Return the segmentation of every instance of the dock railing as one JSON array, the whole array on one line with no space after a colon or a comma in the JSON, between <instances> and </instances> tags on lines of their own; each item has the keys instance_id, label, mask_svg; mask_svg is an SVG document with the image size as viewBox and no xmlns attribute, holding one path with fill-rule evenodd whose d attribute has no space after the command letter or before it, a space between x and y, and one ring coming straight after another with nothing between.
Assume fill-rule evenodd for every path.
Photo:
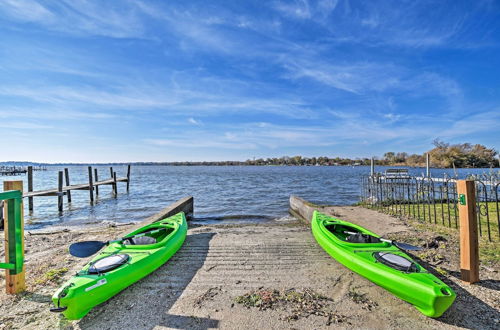
<instances>
[{"instance_id":1,"label":"dock railing","mask_svg":"<svg viewBox=\"0 0 500 330\"><path fill-rule=\"evenodd\" d=\"M458 228L459 224L457 185L457 179L448 177L438 178L403 175L376 174L362 177L361 203L367 206L389 214L409 218L428 223L449 227ZM491 176L469 177L475 181L476 207L478 229L479 235L486 238L490 241L500 241L500 180L496 174Z\"/></svg>"}]
</instances>

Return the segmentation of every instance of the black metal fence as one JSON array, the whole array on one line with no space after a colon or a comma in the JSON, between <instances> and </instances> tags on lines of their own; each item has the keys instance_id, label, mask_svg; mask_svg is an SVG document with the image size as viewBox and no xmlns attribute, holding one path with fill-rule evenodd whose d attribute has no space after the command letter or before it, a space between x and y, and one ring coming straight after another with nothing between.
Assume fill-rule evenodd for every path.
<instances>
[{"instance_id":1,"label":"black metal fence","mask_svg":"<svg viewBox=\"0 0 500 330\"><path fill-rule=\"evenodd\" d=\"M457 199L456 180L452 178L438 178L403 176L389 176L378 174L362 178L362 186L361 203L390 214L411 218L421 221L451 227L458 228L459 224ZM496 175L485 177L470 177L476 181L476 204L479 235L491 241L500 240L500 178Z\"/></svg>"}]
</instances>

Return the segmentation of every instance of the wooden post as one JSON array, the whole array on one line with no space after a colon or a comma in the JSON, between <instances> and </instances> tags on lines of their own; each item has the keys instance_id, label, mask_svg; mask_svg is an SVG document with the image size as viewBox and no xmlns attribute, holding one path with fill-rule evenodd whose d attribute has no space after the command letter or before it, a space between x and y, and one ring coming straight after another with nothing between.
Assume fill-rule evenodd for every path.
<instances>
[{"instance_id":1,"label":"wooden post","mask_svg":"<svg viewBox=\"0 0 500 330\"><path fill-rule=\"evenodd\" d=\"M33 190L33 166L28 166L28 192L32 192ZM28 197L29 206L29 210L30 212L33 211L33 197Z\"/></svg>"},{"instance_id":2,"label":"wooden post","mask_svg":"<svg viewBox=\"0 0 500 330\"><path fill-rule=\"evenodd\" d=\"M98 171L96 167L94 170L94 179L95 181L93 182L98 182ZM99 194L99 188L96 184L95 188L96 196L100 195Z\"/></svg>"},{"instance_id":3,"label":"wooden post","mask_svg":"<svg viewBox=\"0 0 500 330\"><path fill-rule=\"evenodd\" d=\"M113 178L114 182L113 184L115 196L117 196L118 193L117 188L117 176L115 171L113 174Z\"/></svg>"},{"instance_id":4,"label":"wooden post","mask_svg":"<svg viewBox=\"0 0 500 330\"><path fill-rule=\"evenodd\" d=\"M472 180L457 180L458 207L460 223L460 261L461 279L466 282L473 283L479 281L479 259L478 244L477 221L476 207L475 188L475 182Z\"/></svg>"},{"instance_id":5,"label":"wooden post","mask_svg":"<svg viewBox=\"0 0 500 330\"><path fill-rule=\"evenodd\" d=\"M61 212L63 211L63 171L59 171L58 174L58 211Z\"/></svg>"},{"instance_id":6,"label":"wooden post","mask_svg":"<svg viewBox=\"0 0 500 330\"><path fill-rule=\"evenodd\" d=\"M66 186L70 186L69 169L67 168L64 169L65 175L65 180ZM66 192L67 196L67 199L68 203L71 203L71 191L69 188Z\"/></svg>"},{"instance_id":7,"label":"wooden post","mask_svg":"<svg viewBox=\"0 0 500 330\"><path fill-rule=\"evenodd\" d=\"M92 205L94 200L93 189L93 180L92 167L90 166L88 166L89 184L90 204L91 203Z\"/></svg>"},{"instance_id":8,"label":"wooden post","mask_svg":"<svg viewBox=\"0 0 500 330\"><path fill-rule=\"evenodd\" d=\"M128 165L127 174L127 185L126 187L128 193L129 191L130 177L131 169L131 165Z\"/></svg>"},{"instance_id":9,"label":"wooden post","mask_svg":"<svg viewBox=\"0 0 500 330\"><path fill-rule=\"evenodd\" d=\"M24 291L26 287L25 284L25 266L19 274L12 275L10 270L6 269L6 290L7 294L15 294ZM9 222L8 219L9 215L8 204L10 203L5 203L4 207L5 229L4 227L5 238L5 242L4 246L5 250L5 258L6 262L9 262L9 243L14 244L14 242L9 242L9 233L8 226ZM23 189L23 181L4 181L3 187L4 191L15 190L20 190L22 195ZM20 235L22 247L22 253L24 256L24 219L23 204L21 200L21 208L20 206L21 218Z\"/></svg>"},{"instance_id":10,"label":"wooden post","mask_svg":"<svg viewBox=\"0 0 500 330\"><path fill-rule=\"evenodd\" d=\"M114 173L113 171L113 167L110 167L110 176L112 180L114 178L113 173ZM115 196L116 193L114 184L110 185L112 186L112 192Z\"/></svg>"}]
</instances>

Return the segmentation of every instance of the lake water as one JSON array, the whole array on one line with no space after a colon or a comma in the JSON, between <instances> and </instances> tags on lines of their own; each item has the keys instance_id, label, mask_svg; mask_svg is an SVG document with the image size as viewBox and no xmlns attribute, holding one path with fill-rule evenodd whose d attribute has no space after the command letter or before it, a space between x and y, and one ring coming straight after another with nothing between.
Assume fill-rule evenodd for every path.
<instances>
[{"instance_id":1,"label":"lake water","mask_svg":"<svg viewBox=\"0 0 500 330\"><path fill-rule=\"evenodd\" d=\"M125 183L118 183L118 198L113 197L110 186L99 186L100 193L94 205L89 205L89 191L72 191L72 203L68 204L65 196L63 214L57 212L57 197L34 197L34 211L31 215L27 209L27 200L25 200L25 220L27 229L58 225L79 225L100 223L105 221L122 223L140 221L179 199L189 195L194 196L195 208L195 223L245 222L266 221L287 216L289 195L294 194L313 202L338 205L352 204L359 201L361 176L369 174L369 166L349 167L345 166L204 166L132 166L130 190L127 194ZM58 172L64 167L49 166L47 171L34 171L34 190L56 188ZM88 182L88 171L86 166L69 166L71 184ZM462 177L470 173L487 173L489 169L458 169L458 174ZM101 180L109 177L109 166L96 166ZM445 172L453 176L453 170L432 169L433 176L442 177ZM25 180L24 190L27 190L26 175L15 177L1 177L0 180ZM119 177L126 175L126 166L113 167ZM411 168L410 173L420 175L426 170L421 168ZM383 172L386 167L376 167L377 172Z\"/></svg>"}]
</instances>

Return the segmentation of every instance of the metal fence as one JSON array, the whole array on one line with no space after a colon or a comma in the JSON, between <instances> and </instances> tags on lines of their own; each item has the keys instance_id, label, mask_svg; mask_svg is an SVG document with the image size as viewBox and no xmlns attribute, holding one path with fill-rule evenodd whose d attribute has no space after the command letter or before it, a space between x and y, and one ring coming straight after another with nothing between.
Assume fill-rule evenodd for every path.
<instances>
[{"instance_id":1,"label":"metal fence","mask_svg":"<svg viewBox=\"0 0 500 330\"><path fill-rule=\"evenodd\" d=\"M439 224L444 226L458 228L459 224L457 199L456 180L452 178L439 178L403 176L391 176L376 174L362 178L362 184L361 203L390 214L411 218L428 223ZM495 175L487 177L472 177L476 183L476 204L479 235L491 241L500 240L500 179Z\"/></svg>"}]
</instances>

